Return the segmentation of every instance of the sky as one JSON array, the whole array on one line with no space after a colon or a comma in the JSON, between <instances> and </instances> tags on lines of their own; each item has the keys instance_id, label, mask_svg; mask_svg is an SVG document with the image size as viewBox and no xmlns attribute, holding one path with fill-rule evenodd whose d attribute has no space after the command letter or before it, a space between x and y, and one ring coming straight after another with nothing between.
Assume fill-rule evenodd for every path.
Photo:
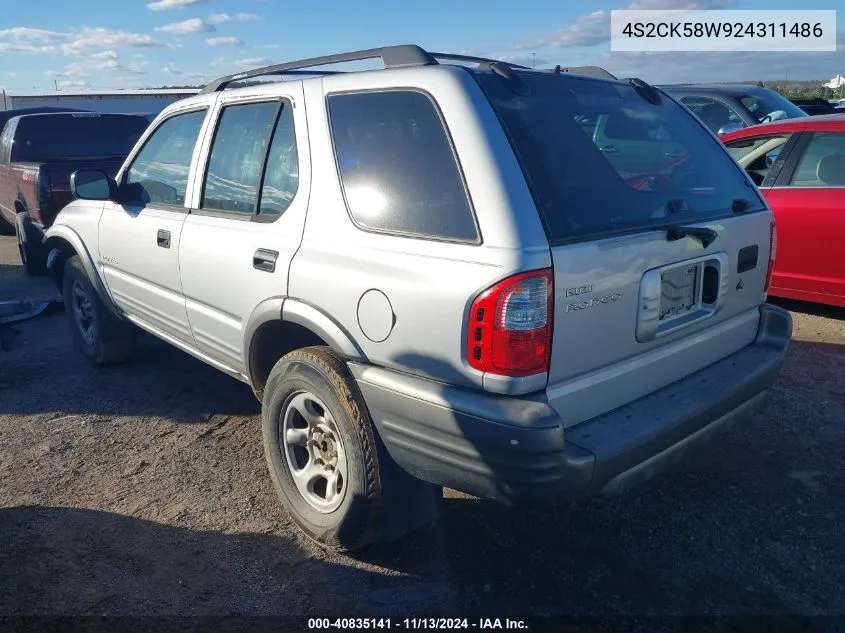
<instances>
[{"instance_id":1,"label":"sky","mask_svg":"<svg viewBox=\"0 0 845 633\"><path fill-rule=\"evenodd\" d=\"M489 56L538 67L597 64L620 76L638 76L651 83L734 80L826 80L838 73L845 75L845 6L838 0L531 0L516 4L510 0L428 0L421 2L370 0L343 2L336 0L116 0L107 5L101 0L0 0L0 87L13 91L37 90L139 88L169 85L198 85L220 76L248 68L294 59L393 44L418 43L429 50ZM837 4L838 52L820 53L611 53L609 43L610 9L720 8L749 9L836 9Z\"/></svg>"}]
</instances>

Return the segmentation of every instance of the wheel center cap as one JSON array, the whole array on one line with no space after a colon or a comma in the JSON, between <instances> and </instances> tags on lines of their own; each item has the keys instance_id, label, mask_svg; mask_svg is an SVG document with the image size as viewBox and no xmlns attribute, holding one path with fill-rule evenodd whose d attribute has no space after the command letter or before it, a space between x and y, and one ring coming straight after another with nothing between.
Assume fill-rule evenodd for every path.
<instances>
[{"instance_id":1,"label":"wheel center cap","mask_svg":"<svg viewBox=\"0 0 845 633\"><path fill-rule=\"evenodd\" d=\"M319 429L315 429L312 434L310 443L315 458L328 467L335 467L337 460L337 451L335 445L335 441L330 432Z\"/></svg>"}]
</instances>

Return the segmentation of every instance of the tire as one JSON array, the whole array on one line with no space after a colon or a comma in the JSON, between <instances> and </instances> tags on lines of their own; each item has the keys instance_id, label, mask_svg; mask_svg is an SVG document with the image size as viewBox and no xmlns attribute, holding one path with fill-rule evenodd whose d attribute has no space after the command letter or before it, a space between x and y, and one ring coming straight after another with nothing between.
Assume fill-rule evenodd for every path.
<instances>
[{"instance_id":1,"label":"tire","mask_svg":"<svg viewBox=\"0 0 845 633\"><path fill-rule=\"evenodd\" d=\"M91 283L78 255L74 255L66 262L62 287L65 306L65 312L68 317L76 344L83 355L96 365L107 365L122 362L130 356L134 349L137 336L133 326L115 317L104 304Z\"/></svg>"},{"instance_id":2,"label":"tire","mask_svg":"<svg viewBox=\"0 0 845 633\"><path fill-rule=\"evenodd\" d=\"M43 234L39 228L35 226L25 213L18 213L16 220L15 229L21 261L26 273L32 276L41 276L47 273L47 251L42 242Z\"/></svg>"},{"instance_id":3,"label":"tire","mask_svg":"<svg viewBox=\"0 0 845 633\"><path fill-rule=\"evenodd\" d=\"M6 236L15 235L15 227L13 223L8 222L3 216L1 211L0 214L0 236Z\"/></svg>"},{"instance_id":4,"label":"tire","mask_svg":"<svg viewBox=\"0 0 845 633\"><path fill-rule=\"evenodd\" d=\"M366 546L379 538L378 526L382 494L377 444L369 415L358 388L345 365L328 348L310 347L291 352L276 363L268 377L262 404L262 421L265 455L274 485L294 521L307 536L324 546L340 551L350 551ZM318 448L313 446L292 448L294 444L283 441L287 416L296 417L292 410L304 401L311 399L313 420L320 420L320 408L324 407L321 420L330 433L322 433L318 425L309 425L303 416L299 413L299 425L306 424L304 431L310 440L328 438L337 453L335 466L340 475L338 490L342 500L337 504L337 499L321 508L315 507L315 495L306 496L294 480L295 460L289 459L289 453L313 466ZM294 428L297 423L292 421L286 428ZM323 487L317 482L314 486L318 491ZM329 482L326 477L326 500Z\"/></svg>"}]
</instances>

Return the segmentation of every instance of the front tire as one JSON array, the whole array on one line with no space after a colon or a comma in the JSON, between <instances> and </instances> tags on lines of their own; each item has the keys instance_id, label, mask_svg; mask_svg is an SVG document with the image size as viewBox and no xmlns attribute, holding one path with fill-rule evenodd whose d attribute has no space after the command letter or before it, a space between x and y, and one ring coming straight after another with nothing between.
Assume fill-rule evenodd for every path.
<instances>
[{"instance_id":1,"label":"front tire","mask_svg":"<svg viewBox=\"0 0 845 633\"><path fill-rule=\"evenodd\" d=\"M267 380L262 406L262 423L265 454L274 485L294 521L307 536L324 546L341 551L357 550L379 538L378 524L382 493L377 446L368 412L356 385L344 363L326 348L310 347L291 352L276 363Z\"/></svg>"},{"instance_id":2,"label":"front tire","mask_svg":"<svg viewBox=\"0 0 845 633\"><path fill-rule=\"evenodd\" d=\"M68 316L76 345L83 355L96 365L105 365L118 363L127 359L135 348L136 332L132 326L114 316L102 301L91 283L78 255L74 255L65 264L63 283L63 293L66 315Z\"/></svg>"}]
</instances>

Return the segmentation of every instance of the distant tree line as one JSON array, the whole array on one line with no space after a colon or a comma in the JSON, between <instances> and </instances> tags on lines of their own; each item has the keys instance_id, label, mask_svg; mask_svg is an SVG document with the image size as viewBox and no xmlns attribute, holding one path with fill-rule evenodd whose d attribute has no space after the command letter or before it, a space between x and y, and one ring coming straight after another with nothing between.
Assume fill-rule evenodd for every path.
<instances>
[{"instance_id":1,"label":"distant tree line","mask_svg":"<svg viewBox=\"0 0 845 633\"><path fill-rule=\"evenodd\" d=\"M806 82L766 82L766 86L775 90L784 96L791 99L797 98L804 99L819 98L828 99L845 98L845 87L841 87L836 90L822 86L822 81Z\"/></svg>"}]
</instances>

